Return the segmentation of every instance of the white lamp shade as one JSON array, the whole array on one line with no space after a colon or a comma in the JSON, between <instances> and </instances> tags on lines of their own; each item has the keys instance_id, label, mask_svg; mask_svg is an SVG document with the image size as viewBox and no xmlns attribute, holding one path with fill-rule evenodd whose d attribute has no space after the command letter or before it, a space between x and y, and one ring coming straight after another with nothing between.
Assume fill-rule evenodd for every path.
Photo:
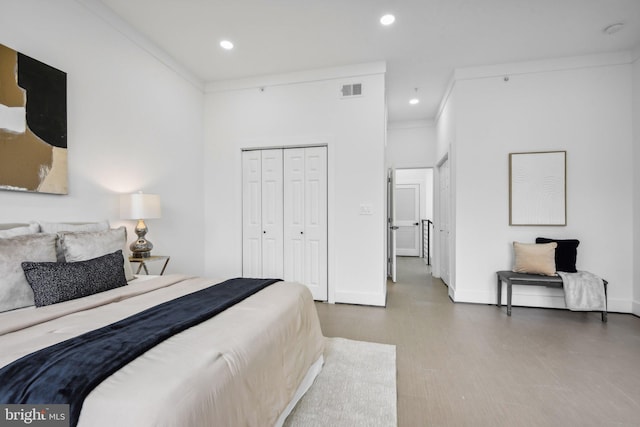
<instances>
[{"instance_id":1,"label":"white lamp shade","mask_svg":"<svg viewBox=\"0 0 640 427\"><path fill-rule=\"evenodd\" d=\"M134 193L135 194L121 195L120 200L120 215L121 219L148 219L161 218L160 196L154 194Z\"/></svg>"}]
</instances>

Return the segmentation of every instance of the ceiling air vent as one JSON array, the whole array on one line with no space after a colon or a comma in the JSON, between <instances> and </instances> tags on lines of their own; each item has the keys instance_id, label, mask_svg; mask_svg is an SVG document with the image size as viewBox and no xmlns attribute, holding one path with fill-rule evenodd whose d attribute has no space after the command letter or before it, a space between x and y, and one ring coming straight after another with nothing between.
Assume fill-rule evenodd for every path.
<instances>
[{"instance_id":1,"label":"ceiling air vent","mask_svg":"<svg viewBox=\"0 0 640 427\"><path fill-rule=\"evenodd\" d=\"M362 84L360 83L356 83L352 84L346 84L342 86L341 91L341 97L344 98L358 96L362 96Z\"/></svg>"}]
</instances>

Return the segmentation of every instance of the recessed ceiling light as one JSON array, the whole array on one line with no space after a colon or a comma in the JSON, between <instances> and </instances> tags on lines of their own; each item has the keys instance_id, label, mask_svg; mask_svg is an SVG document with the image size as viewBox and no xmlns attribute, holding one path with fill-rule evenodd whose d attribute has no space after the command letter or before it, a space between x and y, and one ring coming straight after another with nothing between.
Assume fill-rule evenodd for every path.
<instances>
[{"instance_id":1,"label":"recessed ceiling light","mask_svg":"<svg viewBox=\"0 0 640 427\"><path fill-rule=\"evenodd\" d=\"M409 104L411 105L415 105L419 103L420 101L418 97L417 96L418 89L417 86L414 90L415 92L415 96L411 99L409 100Z\"/></svg>"},{"instance_id":2,"label":"recessed ceiling light","mask_svg":"<svg viewBox=\"0 0 640 427\"><path fill-rule=\"evenodd\" d=\"M233 48L234 46L232 42L227 40L222 40L220 43L220 45L223 49L228 50L234 49Z\"/></svg>"},{"instance_id":3,"label":"recessed ceiling light","mask_svg":"<svg viewBox=\"0 0 640 427\"><path fill-rule=\"evenodd\" d=\"M380 23L385 26L388 26L394 23L395 21L395 16L391 14L386 14L380 18Z\"/></svg>"},{"instance_id":4,"label":"recessed ceiling light","mask_svg":"<svg viewBox=\"0 0 640 427\"><path fill-rule=\"evenodd\" d=\"M622 23L615 23L604 28L603 31L605 34L610 35L614 34L621 30L624 26L624 24Z\"/></svg>"}]
</instances>

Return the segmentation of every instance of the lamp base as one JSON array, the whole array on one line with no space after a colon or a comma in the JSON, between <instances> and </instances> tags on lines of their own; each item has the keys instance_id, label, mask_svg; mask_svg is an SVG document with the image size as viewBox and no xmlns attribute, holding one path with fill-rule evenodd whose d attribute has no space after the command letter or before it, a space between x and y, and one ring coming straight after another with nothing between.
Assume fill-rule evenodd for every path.
<instances>
[{"instance_id":1,"label":"lamp base","mask_svg":"<svg viewBox=\"0 0 640 427\"><path fill-rule=\"evenodd\" d=\"M139 251L135 252L133 250L131 256L134 258L148 258L151 256L151 252L149 251Z\"/></svg>"},{"instance_id":2,"label":"lamp base","mask_svg":"<svg viewBox=\"0 0 640 427\"><path fill-rule=\"evenodd\" d=\"M143 220L139 220L137 225L135 229L138 239L130 245L130 249L133 257L138 258L146 258L150 257L153 244L144 237L147 232L147 228Z\"/></svg>"}]
</instances>

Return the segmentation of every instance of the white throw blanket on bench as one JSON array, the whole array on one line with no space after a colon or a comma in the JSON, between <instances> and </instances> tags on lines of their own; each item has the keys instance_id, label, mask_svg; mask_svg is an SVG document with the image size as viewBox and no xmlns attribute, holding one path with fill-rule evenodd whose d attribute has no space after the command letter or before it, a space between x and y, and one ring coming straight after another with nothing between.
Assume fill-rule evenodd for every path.
<instances>
[{"instance_id":1,"label":"white throw blanket on bench","mask_svg":"<svg viewBox=\"0 0 640 427\"><path fill-rule=\"evenodd\" d=\"M601 278L589 272L583 271L579 271L575 273L557 272L562 279L563 283L566 307L574 311L606 311L606 300L603 281Z\"/></svg>"}]
</instances>

